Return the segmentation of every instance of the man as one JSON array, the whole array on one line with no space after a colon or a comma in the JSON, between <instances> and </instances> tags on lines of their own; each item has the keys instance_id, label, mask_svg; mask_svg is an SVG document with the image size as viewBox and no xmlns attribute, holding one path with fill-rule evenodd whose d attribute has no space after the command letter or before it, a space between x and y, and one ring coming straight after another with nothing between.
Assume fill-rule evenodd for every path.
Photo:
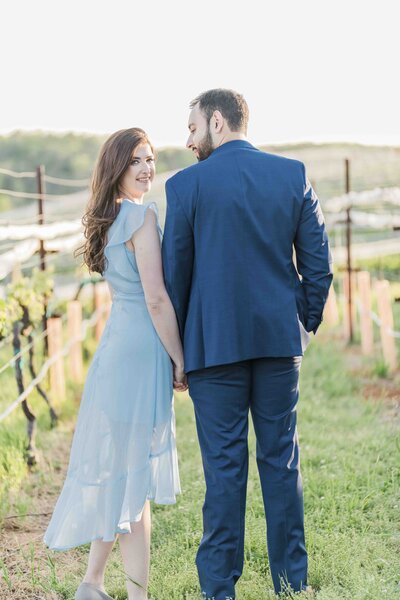
<instances>
[{"instance_id":1,"label":"man","mask_svg":"<svg viewBox=\"0 0 400 600\"><path fill-rule=\"evenodd\" d=\"M277 593L291 586L295 592L307 589L307 556L304 537L303 500L296 421L299 374L303 352L311 332L317 331L332 278L331 258L323 217L318 200L306 177L304 165L300 162L261 152L247 141L248 108L243 96L231 90L217 89L200 94L190 105L188 146L200 161L167 180L167 211L163 243L163 263L167 288L175 308L184 345L185 369L194 406L206 484L203 518L204 530L196 560L202 593L207 598L222 600L235 597L235 585L243 570L245 509L248 466L248 412L251 411L257 440L257 459L266 516L269 560L274 587ZM292 261L295 247L297 269Z\"/></svg>"}]
</instances>

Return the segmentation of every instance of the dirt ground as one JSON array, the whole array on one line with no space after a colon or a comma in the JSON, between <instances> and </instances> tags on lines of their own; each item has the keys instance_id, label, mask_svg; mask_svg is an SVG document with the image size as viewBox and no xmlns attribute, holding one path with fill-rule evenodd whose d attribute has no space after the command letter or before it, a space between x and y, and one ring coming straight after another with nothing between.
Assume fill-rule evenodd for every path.
<instances>
[{"instance_id":1,"label":"dirt ground","mask_svg":"<svg viewBox=\"0 0 400 600\"><path fill-rule=\"evenodd\" d=\"M20 505L25 503L28 508L26 515L21 517L11 509L0 531L0 541L2 565L6 574L0 572L0 600L55 600L62 597L58 594L44 589L42 593L36 589L32 591L32 579L47 581L51 579L51 554L42 542L43 535L48 523L68 466L69 450L72 433L72 426L63 425L56 431L47 432L46 440L52 451L48 453L38 451L38 463L30 472L16 500ZM79 551L62 552L61 562L63 567L70 572L80 572Z\"/></svg>"}]
</instances>

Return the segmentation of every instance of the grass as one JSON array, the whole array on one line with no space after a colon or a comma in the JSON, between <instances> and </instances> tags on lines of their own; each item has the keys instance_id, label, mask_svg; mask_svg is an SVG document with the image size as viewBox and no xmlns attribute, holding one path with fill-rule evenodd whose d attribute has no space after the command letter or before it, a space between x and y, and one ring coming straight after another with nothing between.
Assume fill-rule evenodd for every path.
<instances>
[{"instance_id":1,"label":"grass","mask_svg":"<svg viewBox=\"0 0 400 600\"><path fill-rule=\"evenodd\" d=\"M310 582L319 590L318 599L323 600L349 599L360 600L400 597L399 577L400 563L396 550L400 541L398 518L400 504L399 431L382 423L382 406L361 399L355 381L346 373L342 355L327 342L311 346L304 361L301 385L302 395L299 410L299 425L305 495L306 531L310 562ZM177 409L180 416L179 444L184 492L176 511L156 509L153 543L153 590L164 589L166 594L154 598L180 598L196 589L196 576L193 566L193 557L199 540L200 518L203 490L197 444L194 433L191 407L184 404ZM244 573L237 587L238 598L252 600L256 598L273 598L265 551L265 527L262 502L255 465L255 443L252 434L247 520L246 558Z\"/></svg>"},{"instance_id":2,"label":"grass","mask_svg":"<svg viewBox=\"0 0 400 600\"><path fill-rule=\"evenodd\" d=\"M299 410L299 428L305 496L306 536L310 562L309 581L318 591L318 600L393 600L400 597L400 559L398 550L400 543L399 511L400 507L400 433L399 422L389 422L384 404L374 398L364 400L356 377L346 370L346 355L332 338L322 336L309 346L302 368ZM174 507L153 506L152 566L151 570L150 593L153 600L190 600L198 597L198 585L194 560L201 533L201 510L204 492L202 470L191 402L184 394L176 398L178 446L183 493ZM0 565L3 575L0 591L8 589L7 598L31 597L14 595L23 580L39 595L33 597L72 600L77 585L84 571L89 547L84 546L65 553L54 553L43 549L40 539L17 549L16 566L4 559ZM241 600L268 600L274 598L267 560L263 507L255 460L255 439L251 430L250 439L250 461L244 573L237 586L237 597ZM124 600L126 595L119 551L115 546L107 570L107 591L117 600ZM55 455L54 462L48 457L50 467L47 472L39 465L34 476L39 478L35 489L54 486L54 473L57 468ZM59 431L49 431L44 422L39 445L42 452L61 443ZM73 424L71 408L66 410L61 428L66 435L66 423ZM25 475L18 485L33 492L29 478ZM19 468L16 460L16 475L10 473L11 480L18 479ZM24 494L20 494L21 509L26 509Z\"/></svg>"}]
</instances>

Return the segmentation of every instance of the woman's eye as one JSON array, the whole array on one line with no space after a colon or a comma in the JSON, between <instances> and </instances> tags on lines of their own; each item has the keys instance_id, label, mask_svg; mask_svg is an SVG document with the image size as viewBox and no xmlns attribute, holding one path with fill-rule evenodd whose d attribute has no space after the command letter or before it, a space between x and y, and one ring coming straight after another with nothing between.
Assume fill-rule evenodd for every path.
<instances>
[{"instance_id":1,"label":"woman's eye","mask_svg":"<svg viewBox=\"0 0 400 600\"><path fill-rule=\"evenodd\" d=\"M136 165L140 162L136 159L135 159L133 160L132 160L130 164L132 165Z\"/></svg>"},{"instance_id":2,"label":"woman's eye","mask_svg":"<svg viewBox=\"0 0 400 600\"><path fill-rule=\"evenodd\" d=\"M155 161L155 159L153 158L149 158L147 161L147 162L154 163Z\"/></svg>"}]
</instances>

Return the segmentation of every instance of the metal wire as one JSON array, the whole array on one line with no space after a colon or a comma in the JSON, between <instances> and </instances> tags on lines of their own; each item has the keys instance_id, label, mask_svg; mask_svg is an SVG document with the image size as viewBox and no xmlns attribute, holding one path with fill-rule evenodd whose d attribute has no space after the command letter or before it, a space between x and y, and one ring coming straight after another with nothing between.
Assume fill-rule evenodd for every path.
<instances>
[{"instance_id":1,"label":"metal wire","mask_svg":"<svg viewBox=\"0 0 400 600\"><path fill-rule=\"evenodd\" d=\"M82 187L89 185L90 181L89 179L76 180L72 179L65 179L51 176L45 174L43 178L46 182L52 183L65 186ZM9 169L4 168L0 167L0 173L11 177L18 178L36 178L37 175L36 172L16 172Z\"/></svg>"},{"instance_id":2,"label":"metal wire","mask_svg":"<svg viewBox=\"0 0 400 600\"><path fill-rule=\"evenodd\" d=\"M29 395L36 385L41 382L52 364L53 364L60 358L68 354L72 345L78 341L82 341L86 337L87 329L94 326L108 307L106 304L94 312L91 318L83 321L80 335L77 336L68 341L66 345L57 353L45 361L39 373L30 383L23 393L19 395L17 399L12 402L3 413L0 414L0 422L2 421Z\"/></svg>"},{"instance_id":3,"label":"metal wire","mask_svg":"<svg viewBox=\"0 0 400 600\"><path fill-rule=\"evenodd\" d=\"M12 197L32 199L39 199L44 197L47 199L53 199L57 198L58 199L71 196L68 194L43 194L24 192L20 192L12 190L0 189L0 194L7 195Z\"/></svg>"},{"instance_id":4,"label":"metal wire","mask_svg":"<svg viewBox=\"0 0 400 600\"><path fill-rule=\"evenodd\" d=\"M0 168L0 173L16 178L35 178L37 173L33 172L17 172L4 168Z\"/></svg>"},{"instance_id":5,"label":"metal wire","mask_svg":"<svg viewBox=\"0 0 400 600\"><path fill-rule=\"evenodd\" d=\"M89 179L77 180L65 179L54 177L45 174L44 179L46 182L53 183L59 185L69 186L74 187L84 187L89 185L90 184L90 180Z\"/></svg>"}]
</instances>

